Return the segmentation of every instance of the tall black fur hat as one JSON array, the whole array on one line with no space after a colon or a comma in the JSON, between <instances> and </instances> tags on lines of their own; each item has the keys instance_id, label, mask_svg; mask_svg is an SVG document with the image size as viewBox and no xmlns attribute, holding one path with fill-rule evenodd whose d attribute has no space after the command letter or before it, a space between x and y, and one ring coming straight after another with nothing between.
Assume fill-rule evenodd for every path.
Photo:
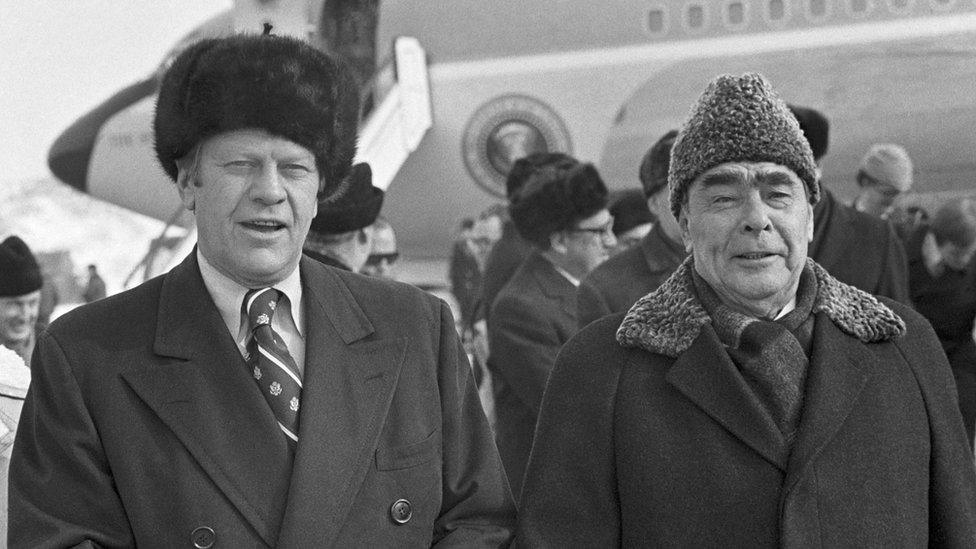
<instances>
[{"instance_id":1,"label":"tall black fur hat","mask_svg":"<svg viewBox=\"0 0 976 549\"><path fill-rule=\"evenodd\" d=\"M40 268L33 254L25 242L16 236L10 236L0 244L0 297L13 297L28 294L41 289L43 282Z\"/></svg>"},{"instance_id":2,"label":"tall black fur hat","mask_svg":"<svg viewBox=\"0 0 976 549\"><path fill-rule=\"evenodd\" d=\"M529 176L539 167L561 162L566 163L574 163L577 161L567 154L556 152L537 152L520 158L515 161L506 178L506 198L511 199L513 195L524 183Z\"/></svg>"},{"instance_id":3,"label":"tall black fur hat","mask_svg":"<svg viewBox=\"0 0 976 549\"><path fill-rule=\"evenodd\" d=\"M360 229L373 224L379 215L384 200L384 191L372 185L371 168L366 162L354 165L344 185L345 190L341 195L320 203L317 215L313 218L310 228L311 233L336 235Z\"/></svg>"},{"instance_id":4,"label":"tall black fur hat","mask_svg":"<svg viewBox=\"0 0 976 549\"><path fill-rule=\"evenodd\" d=\"M810 146L800 129L797 120L761 74L749 73L741 76L721 75L711 82L693 107L691 114L679 134L672 148L669 176L670 200L673 215L678 217L689 186L699 175L725 162L772 162L789 168L805 183L811 203L816 203L820 196L815 164Z\"/></svg>"},{"instance_id":5,"label":"tall black fur hat","mask_svg":"<svg viewBox=\"0 0 976 549\"><path fill-rule=\"evenodd\" d=\"M549 237L553 233L573 227L579 221L592 216L607 206L608 194L607 187L593 165L588 163L584 164L570 158L571 162L558 162L536 168L510 200L509 211L516 228L522 237L542 249L548 249L550 244Z\"/></svg>"},{"instance_id":6,"label":"tall black fur hat","mask_svg":"<svg viewBox=\"0 0 976 549\"><path fill-rule=\"evenodd\" d=\"M178 56L163 77L157 101L154 125L156 153L166 173L175 180L178 172L176 162L205 139L225 132L249 128L260 129L292 141L308 149L315 157L324 184L320 194L332 192L348 174L355 154L359 108L359 92L354 75L342 62L295 38L267 34L263 35L238 35L226 38L200 40Z\"/></svg>"},{"instance_id":7,"label":"tall black fur hat","mask_svg":"<svg viewBox=\"0 0 976 549\"><path fill-rule=\"evenodd\" d=\"M667 187L671 150L678 133L677 130L672 129L665 134L656 142L652 145L643 158L639 170L639 177L645 198L649 198Z\"/></svg>"},{"instance_id":8,"label":"tall black fur hat","mask_svg":"<svg viewBox=\"0 0 976 549\"><path fill-rule=\"evenodd\" d=\"M788 107L797 119L801 130L809 143L815 160L818 161L827 153L829 145L829 122L825 115L814 109L791 104L788 104Z\"/></svg>"}]
</instances>

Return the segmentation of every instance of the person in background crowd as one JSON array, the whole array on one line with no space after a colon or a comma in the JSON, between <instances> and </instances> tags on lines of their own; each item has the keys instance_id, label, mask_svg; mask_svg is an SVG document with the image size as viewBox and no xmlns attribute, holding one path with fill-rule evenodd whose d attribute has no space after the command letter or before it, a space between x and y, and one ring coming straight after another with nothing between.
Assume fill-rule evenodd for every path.
<instances>
[{"instance_id":1,"label":"person in background crowd","mask_svg":"<svg viewBox=\"0 0 976 549\"><path fill-rule=\"evenodd\" d=\"M896 199L911 188L913 181L913 164L907 152L902 146L895 144L873 144L863 158L856 176L856 181L860 190L858 196L854 199L853 206L858 210L883 219L887 218Z\"/></svg>"},{"instance_id":2,"label":"person in background crowd","mask_svg":"<svg viewBox=\"0 0 976 549\"><path fill-rule=\"evenodd\" d=\"M396 280L395 269L396 263L399 257L395 233L391 224L380 216L373 224L371 229L372 235L372 247L361 272L366 275Z\"/></svg>"},{"instance_id":3,"label":"person in background crowd","mask_svg":"<svg viewBox=\"0 0 976 549\"><path fill-rule=\"evenodd\" d=\"M860 212L838 200L828 188L821 186L821 198L814 206L814 236L808 247L808 255L840 281L872 294L889 297L905 304L911 304L908 288L908 262L903 244L890 224L875 216ZM810 146L820 175L820 163L829 146L829 122L825 116L815 109L788 104Z\"/></svg>"},{"instance_id":4,"label":"person in background crowd","mask_svg":"<svg viewBox=\"0 0 976 549\"><path fill-rule=\"evenodd\" d=\"M648 209L642 189L628 189L617 193L611 201L608 209L614 219L613 232L617 240L617 244L612 253L617 254L638 244L652 230L655 218Z\"/></svg>"},{"instance_id":5,"label":"person in background crowd","mask_svg":"<svg viewBox=\"0 0 976 549\"><path fill-rule=\"evenodd\" d=\"M37 325L39 329L43 329L49 324L51 316L60 302L60 295L55 280L47 270L42 266L41 269L43 284L41 288L40 300Z\"/></svg>"},{"instance_id":6,"label":"person in background crowd","mask_svg":"<svg viewBox=\"0 0 976 549\"><path fill-rule=\"evenodd\" d=\"M458 237L453 244L449 266L449 278L451 285L451 291L458 303L461 325L467 329L474 322L474 311L479 301L482 287L482 270L477 257L477 251L473 240L474 236L475 219L465 218L462 222Z\"/></svg>"},{"instance_id":7,"label":"person in background crowd","mask_svg":"<svg viewBox=\"0 0 976 549\"><path fill-rule=\"evenodd\" d=\"M10 236L0 243L0 344L18 354L26 364L30 363L36 341L41 289L43 285L43 279L40 268L33 254L25 242L16 236Z\"/></svg>"},{"instance_id":8,"label":"person in background crowd","mask_svg":"<svg viewBox=\"0 0 976 549\"><path fill-rule=\"evenodd\" d=\"M638 171L647 207L656 220L653 227L637 245L611 258L583 279L577 294L577 315L580 328L607 314L626 311L641 297L655 289L674 272L687 255L680 238L680 230L669 206L667 178L671 149L678 131L672 130L661 137L645 154Z\"/></svg>"},{"instance_id":9,"label":"person in background crowd","mask_svg":"<svg viewBox=\"0 0 976 549\"><path fill-rule=\"evenodd\" d=\"M384 191L372 185L371 170L368 164L362 163L354 166L347 180L345 190L336 199L320 204L318 213L312 221L303 248L306 255L324 264L341 269L358 273L366 263L372 247L373 234L371 225L376 221L383 204Z\"/></svg>"},{"instance_id":10,"label":"person in background crowd","mask_svg":"<svg viewBox=\"0 0 976 549\"><path fill-rule=\"evenodd\" d=\"M0 243L0 540L6 540L8 507L7 503L8 475L9 462L23 404L31 379L29 366L37 332L38 316L43 279L40 267L28 246L19 237L11 236Z\"/></svg>"},{"instance_id":11,"label":"person in background crowd","mask_svg":"<svg viewBox=\"0 0 976 549\"><path fill-rule=\"evenodd\" d=\"M532 254L533 246L520 236L512 220L508 218L503 225L501 238L493 245L484 266L482 286L481 306L484 310L483 315L486 319L490 319L490 309L498 293L525 259ZM537 167L572 158L562 153L534 153L516 160L506 178L506 197L510 204L514 195L521 187L527 178Z\"/></svg>"},{"instance_id":12,"label":"person in background crowd","mask_svg":"<svg viewBox=\"0 0 976 549\"><path fill-rule=\"evenodd\" d=\"M613 220L607 209L607 188L594 166L566 157L536 168L512 196L508 210L521 236L534 245L536 251L526 259L498 295L490 310L488 323L489 349L488 367L493 381L496 421L496 440L514 493L518 495L531 446L535 424L549 372L561 347L576 330L575 295L579 280L608 257L616 242L612 232Z\"/></svg>"},{"instance_id":13,"label":"person in background crowd","mask_svg":"<svg viewBox=\"0 0 976 549\"><path fill-rule=\"evenodd\" d=\"M88 267L88 280L83 295L84 302L89 303L106 297L106 287L104 281L97 271L97 266L91 263Z\"/></svg>"},{"instance_id":14,"label":"person in background crowd","mask_svg":"<svg viewBox=\"0 0 976 549\"><path fill-rule=\"evenodd\" d=\"M268 34L202 39L180 52L161 79L154 123L156 155L195 221L199 244L178 267L137 287L64 314L39 337L28 394L11 462L10 547L381 547L404 546L507 547L517 512L447 304L418 288L331 268L302 255L302 247L321 198L327 204L350 170L355 153L360 93L353 74L340 61L300 40Z\"/></svg>"},{"instance_id":15,"label":"person in background crowd","mask_svg":"<svg viewBox=\"0 0 976 549\"><path fill-rule=\"evenodd\" d=\"M976 317L976 266L973 261L976 250L976 204L968 199L949 201L936 212L930 224L921 227L908 241L911 298L917 311L929 320L937 335L947 356L955 378L959 404L971 447L976 433L976 344L973 339L974 321Z\"/></svg>"},{"instance_id":16,"label":"person in background crowd","mask_svg":"<svg viewBox=\"0 0 976 549\"><path fill-rule=\"evenodd\" d=\"M640 300L626 313L605 317L589 325L565 345L549 379L522 494L515 547L836 547L841 546L972 547L976 539L976 469L954 398L950 369L930 325L909 307L884 297L879 299L835 279L805 254L814 229L812 206L821 195L813 156L796 120L762 76L751 73L740 77L723 75L711 82L693 109L673 147L669 178L672 211L692 254L662 286Z\"/></svg>"}]
</instances>

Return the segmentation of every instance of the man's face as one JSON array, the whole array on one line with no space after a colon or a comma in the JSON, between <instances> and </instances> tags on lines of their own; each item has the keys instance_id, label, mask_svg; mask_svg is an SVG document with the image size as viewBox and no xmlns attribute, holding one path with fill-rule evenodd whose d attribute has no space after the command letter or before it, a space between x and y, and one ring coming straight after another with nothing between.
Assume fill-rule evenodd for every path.
<instances>
[{"instance_id":1,"label":"man's face","mask_svg":"<svg viewBox=\"0 0 976 549\"><path fill-rule=\"evenodd\" d=\"M246 287L262 287L280 282L295 269L312 219L317 211L317 196L320 180L313 153L294 142L259 130L237 130L212 137L201 144L196 170L180 168L178 184L183 204L195 213L200 251L220 272Z\"/></svg>"},{"instance_id":2,"label":"man's face","mask_svg":"<svg viewBox=\"0 0 976 549\"><path fill-rule=\"evenodd\" d=\"M33 332L38 315L40 302L40 290L23 295L11 297L0 297L0 343L20 343L28 340Z\"/></svg>"},{"instance_id":3,"label":"man's face","mask_svg":"<svg viewBox=\"0 0 976 549\"><path fill-rule=\"evenodd\" d=\"M792 171L782 166L766 162L724 163L705 172L691 184L679 221L683 241L693 254L696 270L727 305L741 312L759 317L768 317L776 314L794 296L807 256L807 248L813 234L812 207L807 198L805 185Z\"/></svg>"},{"instance_id":4,"label":"man's face","mask_svg":"<svg viewBox=\"0 0 976 549\"><path fill-rule=\"evenodd\" d=\"M959 271L965 270L976 253L976 241L967 247L962 247L950 242L946 242L938 245L938 250L943 264L952 269Z\"/></svg>"},{"instance_id":5,"label":"man's face","mask_svg":"<svg viewBox=\"0 0 976 549\"><path fill-rule=\"evenodd\" d=\"M874 185L862 187L860 194L855 202L857 209L866 213L877 216L882 216L891 208L900 193L896 188L880 183Z\"/></svg>"},{"instance_id":6,"label":"man's face","mask_svg":"<svg viewBox=\"0 0 976 549\"><path fill-rule=\"evenodd\" d=\"M612 232L613 218L607 209L602 209L594 215L580 221L573 228L563 231L567 268L571 274L580 278L591 271L609 258L611 251L616 245L616 239Z\"/></svg>"},{"instance_id":7,"label":"man's face","mask_svg":"<svg viewBox=\"0 0 976 549\"><path fill-rule=\"evenodd\" d=\"M395 265L399 256L394 231L388 224L383 226L374 226L373 234L372 247L365 263L360 272L369 276L393 279L395 278Z\"/></svg>"},{"instance_id":8,"label":"man's face","mask_svg":"<svg viewBox=\"0 0 976 549\"><path fill-rule=\"evenodd\" d=\"M645 223L634 227L617 235L616 234L617 244L612 253L614 254L619 253L638 244L651 230L654 224L650 223Z\"/></svg>"}]
</instances>

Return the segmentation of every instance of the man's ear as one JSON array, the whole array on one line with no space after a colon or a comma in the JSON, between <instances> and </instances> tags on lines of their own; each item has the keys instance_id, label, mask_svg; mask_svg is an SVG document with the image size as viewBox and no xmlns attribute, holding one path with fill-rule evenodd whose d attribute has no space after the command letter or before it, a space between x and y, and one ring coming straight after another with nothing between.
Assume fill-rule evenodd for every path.
<instances>
[{"instance_id":1,"label":"man's ear","mask_svg":"<svg viewBox=\"0 0 976 549\"><path fill-rule=\"evenodd\" d=\"M814 220L813 205L808 202L807 203L808 214L807 231L807 239L808 243L812 241L814 233Z\"/></svg>"},{"instance_id":2,"label":"man's ear","mask_svg":"<svg viewBox=\"0 0 976 549\"><path fill-rule=\"evenodd\" d=\"M194 179L192 170L186 169L179 167L176 182L177 189L179 193L181 201L186 209L192 212L195 208L196 191L198 188Z\"/></svg>"},{"instance_id":3,"label":"man's ear","mask_svg":"<svg viewBox=\"0 0 976 549\"><path fill-rule=\"evenodd\" d=\"M562 231L557 231L549 235L550 245L550 249L559 253L564 254L568 251L566 240L566 234Z\"/></svg>"},{"instance_id":4,"label":"man's ear","mask_svg":"<svg viewBox=\"0 0 976 549\"><path fill-rule=\"evenodd\" d=\"M689 223L687 213L687 204L681 207L677 221L680 229L682 241L683 242L686 253L690 253L692 250L692 242L690 234Z\"/></svg>"}]
</instances>

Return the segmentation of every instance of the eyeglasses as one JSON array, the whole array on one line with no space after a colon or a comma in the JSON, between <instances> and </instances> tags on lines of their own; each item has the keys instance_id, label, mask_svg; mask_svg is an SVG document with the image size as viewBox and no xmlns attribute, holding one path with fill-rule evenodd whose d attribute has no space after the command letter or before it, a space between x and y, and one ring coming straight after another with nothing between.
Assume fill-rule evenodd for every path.
<instances>
[{"instance_id":1,"label":"eyeglasses","mask_svg":"<svg viewBox=\"0 0 976 549\"><path fill-rule=\"evenodd\" d=\"M387 263L391 265L396 262L399 256L399 252L391 252L393 253L374 254L370 254L367 258L366 265L371 266L377 266L385 260Z\"/></svg>"},{"instance_id":2,"label":"eyeglasses","mask_svg":"<svg viewBox=\"0 0 976 549\"><path fill-rule=\"evenodd\" d=\"M568 232L587 232L602 236L607 235L613 235L612 230L614 219L611 215L610 219L602 226L594 228L574 227L568 229Z\"/></svg>"}]
</instances>

